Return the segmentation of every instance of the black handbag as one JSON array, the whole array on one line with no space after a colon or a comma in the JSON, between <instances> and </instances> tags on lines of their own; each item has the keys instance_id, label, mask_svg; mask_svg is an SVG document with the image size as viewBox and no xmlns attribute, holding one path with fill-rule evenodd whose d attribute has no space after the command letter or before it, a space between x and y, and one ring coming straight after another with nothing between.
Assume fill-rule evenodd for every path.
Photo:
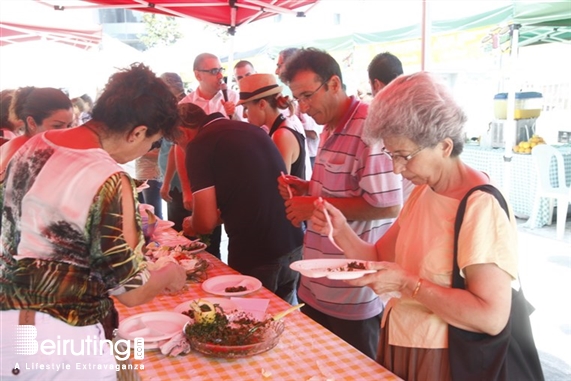
<instances>
[{"instance_id":1,"label":"black handbag","mask_svg":"<svg viewBox=\"0 0 571 381\"><path fill-rule=\"evenodd\" d=\"M544 377L535 343L533 338L529 316L534 309L525 298L520 284L520 290L512 289L512 303L509 319L505 328L496 336L468 331L449 325L449 356L452 379L456 381L469 381L473 380L484 381L504 380L509 381L543 381ZM474 191L479 190L492 194L498 201L500 205L509 216L507 204L500 192L494 187L490 185L482 185L471 189L461 201L458 210L455 222L454 251L453 280L451 287L465 289L465 283L460 274L457 257L458 253L458 239L468 198Z\"/></svg>"}]
</instances>

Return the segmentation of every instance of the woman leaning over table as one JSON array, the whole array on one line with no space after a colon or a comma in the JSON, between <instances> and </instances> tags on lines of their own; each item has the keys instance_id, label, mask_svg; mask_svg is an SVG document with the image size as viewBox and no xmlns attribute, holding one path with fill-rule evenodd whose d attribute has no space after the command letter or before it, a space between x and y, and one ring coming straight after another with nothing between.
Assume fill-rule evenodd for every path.
<instances>
[{"instance_id":1,"label":"woman leaning over table","mask_svg":"<svg viewBox=\"0 0 571 381\"><path fill-rule=\"evenodd\" d=\"M365 132L371 143L385 144L384 152L393 159L394 171L416 185L396 221L384 236L374 245L361 241L348 226L342 214L330 204L324 203L331 215L335 240L343 249L347 257L375 261L367 266L378 271L348 283L357 286L369 286L378 294L400 292L402 297L390 299L387 306L377 361L398 376L409 381L420 380L447 380L451 379L448 355L448 324L467 330L497 335L508 322L511 300L511 281L517 277L516 228L492 194L477 191L469 198L460 236L458 263L466 282L466 290L450 288L453 262L454 221L460 200L472 187L490 182L486 175L464 164L459 156L463 148L463 127L466 117L445 86L427 72L398 77L373 100L367 118ZM325 233L328 229L322 206L318 206L311 221Z\"/></svg>"},{"instance_id":2,"label":"woman leaning over table","mask_svg":"<svg viewBox=\"0 0 571 381\"><path fill-rule=\"evenodd\" d=\"M23 123L25 134L14 138L0 147L0 182L4 178L4 174L10 160L17 150L34 135L48 130L69 128L72 124L73 120L73 110L71 101L61 90L53 88L22 87L16 90L11 101L9 114L12 121Z\"/></svg>"},{"instance_id":3,"label":"woman leaning over table","mask_svg":"<svg viewBox=\"0 0 571 381\"><path fill-rule=\"evenodd\" d=\"M115 357L106 342L103 346L104 356L92 353L106 337L101 323L113 310L111 295L128 307L146 303L162 291L177 291L184 286L186 278L183 267L171 263L156 271L146 269L141 250L144 242L136 207L133 181L118 165L142 156L160 137L174 138L177 122L176 100L165 84L143 65L134 65L130 69L113 74L93 110L93 119L77 128L47 132L34 136L16 153L10 163L0 195L2 210L0 268L0 316L2 335L0 354L2 361L0 379L115 380ZM35 341L40 345L48 339L61 344L70 339L67 353L47 353L39 349L35 355L23 356L14 345L18 338L14 336L17 325L35 325L37 330ZM46 364L70 364L70 369L45 369ZM24 364L45 365L42 370Z\"/></svg>"}]
</instances>

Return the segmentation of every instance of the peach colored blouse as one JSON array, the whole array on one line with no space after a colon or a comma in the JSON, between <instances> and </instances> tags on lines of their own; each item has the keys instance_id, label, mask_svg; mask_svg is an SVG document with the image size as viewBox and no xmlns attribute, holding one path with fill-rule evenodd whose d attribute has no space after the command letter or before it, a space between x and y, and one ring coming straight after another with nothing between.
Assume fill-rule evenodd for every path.
<instances>
[{"instance_id":1,"label":"peach colored blouse","mask_svg":"<svg viewBox=\"0 0 571 381\"><path fill-rule=\"evenodd\" d=\"M397 220L400 230L397 240L395 261L405 269L441 286L450 287L453 257L453 245L454 223L459 201L436 193L428 186L417 186L411 194ZM477 191L471 195L468 201L460 235L458 260L462 275L462 269L469 265L485 263L494 263L513 277L517 279L517 231L515 219L510 209L510 220L493 196L485 192ZM421 348L447 348L448 329L446 323L423 305L411 298L404 296L400 299L394 298L389 301L390 314L389 343L397 346Z\"/></svg>"}]
</instances>

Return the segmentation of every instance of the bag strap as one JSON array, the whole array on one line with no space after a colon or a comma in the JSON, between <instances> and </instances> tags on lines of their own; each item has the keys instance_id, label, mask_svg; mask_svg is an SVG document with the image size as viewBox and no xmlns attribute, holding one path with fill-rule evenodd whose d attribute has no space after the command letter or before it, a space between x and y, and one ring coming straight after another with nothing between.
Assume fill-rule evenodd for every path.
<instances>
[{"instance_id":1,"label":"bag strap","mask_svg":"<svg viewBox=\"0 0 571 381\"><path fill-rule=\"evenodd\" d=\"M496 198L504 211L505 211L509 218L509 212L507 202L499 190L492 185L488 184L483 184L470 189L460 202L455 221L454 243L453 272L452 287L455 288L465 289L465 283L463 278L461 277L457 259L458 253L458 241L460 230L465 212L468 198L474 192L479 190L490 194Z\"/></svg>"}]
</instances>

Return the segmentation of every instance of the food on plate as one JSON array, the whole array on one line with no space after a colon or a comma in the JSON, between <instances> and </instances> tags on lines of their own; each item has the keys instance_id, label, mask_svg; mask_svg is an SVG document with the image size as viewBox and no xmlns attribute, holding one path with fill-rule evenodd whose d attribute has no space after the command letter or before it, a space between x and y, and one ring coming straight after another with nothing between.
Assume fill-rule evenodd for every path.
<instances>
[{"instance_id":1,"label":"food on plate","mask_svg":"<svg viewBox=\"0 0 571 381\"><path fill-rule=\"evenodd\" d=\"M335 272L343 272L352 271L365 270L366 268L365 263L363 262L352 261L340 267L332 268L328 268L328 271Z\"/></svg>"},{"instance_id":2,"label":"food on plate","mask_svg":"<svg viewBox=\"0 0 571 381\"><path fill-rule=\"evenodd\" d=\"M213 344L223 346L239 346L259 343L264 340L265 329L261 328L248 335L250 329L259 324L259 321L255 320L248 314L244 312L240 312L229 317L221 312L215 312L213 318L207 320L195 321L186 325L185 330L188 339L192 342L193 340L202 343Z\"/></svg>"},{"instance_id":3,"label":"food on plate","mask_svg":"<svg viewBox=\"0 0 571 381\"><path fill-rule=\"evenodd\" d=\"M147 180L143 180L133 179L136 189L137 188L143 185L147 182Z\"/></svg>"},{"instance_id":4,"label":"food on plate","mask_svg":"<svg viewBox=\"0 0 571 381\"><path fill-rule=\"evenodd\" d=\"M194 318L194 321L198 323L210 323L214 322L216 315L217 309L217 305L205 300L200 299L197 301L192 301L190 304L191 311L185 314ZM223 314L223 310L218 306L218 307ZM192 312L192 314L189 313Z\"/></svg>"},{"instance_id":5,"label":"food on plate","mask_svg":"<svg viewBox=\"0 0 571 381\"><path fill-rule=\"evenodd\" d=\"M231 287L227 287L225 288L225 292L230 293L247 291L248 289L247 287L243 286L233 286Z\"/></svg>"},{"instance_id":6,"label":"food on plate","mask_svg":"<svg viewBox=\"0 0 571 381\"><path fill-rule=\"evenodd\" d=\"M191 280L201 281L206 275L206 270L209 264L207 260L197 256L196 253L205 247L203 243L196 241L187 245L167 246L152 242L146 246L147 250L145 254L148 261L153 264L150 267L160 268L169 262L174 262L180 264L186 270L188 279Z\"/></svg>"}]
</instances>

